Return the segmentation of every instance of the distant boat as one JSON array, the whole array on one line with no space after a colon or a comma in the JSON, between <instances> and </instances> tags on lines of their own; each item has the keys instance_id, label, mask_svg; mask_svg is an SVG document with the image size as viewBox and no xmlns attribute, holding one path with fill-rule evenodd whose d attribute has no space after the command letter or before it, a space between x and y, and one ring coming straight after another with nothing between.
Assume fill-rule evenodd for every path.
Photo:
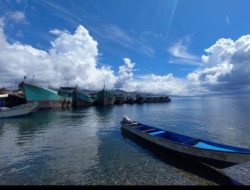
<instances>
[{"instance_id":1,"label":"distant boat","mask_svg":"<svg viewBox=\"0 0 250 190\"><path fill-rule=\"evenodd\" d=\"M138 94L137 96L136 94L136 103L142 104L143 102L144 104L145 98L144 97Z\"/></svg>"},{"instance_id":2,"label":"distant boat","mask_svg":"<svg viewBox=\"0 0 250 190\"><path fill-rule=\"evenodd\" d=\"M245 162L250 161L250 149L236 147L220 144L199 139L179 134L139 123L132 120L125 116L121 122L121 129L149 142L157 145L171 151L183 156L188 157L215 167L218 168L223 168L231 166L236 164Z\"/></svg>"},{"instance_id":3,"label":"distant boat","mask_svg":"<svg viewBox=\"0 0 250 190\"><path fill-rule=\"evenodd\" d=\"M114 97L115 95L115 100L114 104L116 104L120 105L125 103L125 99L124 95L120 94L115 94Z\"/></svg>"},{"instance_id":4,"label":"distant boat","mask_svg":"<svg viewBox=\"0 0 250 190\"><path fill-rule=\"evenodd\" d=\"M99 91L96 95L96 103L97 105L102 106L113 105L115 100L115 99L114 95L110 92L105 90L105 85L103 89L104 90Z\"/></svg>"},{"instance_id":5,"label":"distant boat","mask_svg":"<svg viewBox=\"0 0 250 190\"><path fill-rule=\"evenodd\" d=\"M46 109L57 108L68 107L70 102L72 100L58 95L56 91L46 88L37 86L35 85L26 83L23 81L18 85L21 90L23 93L27 102L31 102L36 101L39 103L39 109Z\"/></svg>"},{"instance_id":6,"label":"distant boat","mask_svg":"<svg viewBox=\"0 0 250 190\"><path fill-rule=\"evenodd\" d=\"M132 96L127 96L126 99L125 103L126 102L128 104L132 104L136 103L136 97Z\"/></svg>"},{"instance_id":7,"label":"distant boat","mask_svg":"<svg viewBox=\"0 0 250 190\"><path fill-rule=\"evenodd\" d=\"M92 105L93 101L89 94L87 93L80 92L77 87L60 87L58 91L58 95L68 98L71 98L72 100L72 107L88 107Z\"/></svg>"},{"instance_id":8,"label":"distant boat","mask_svg":"<svg viewBox=\"0 0 250 190\"><path fill-rule=\"evenodd\" d=\"M93 100L89 94L77 91L76 90L73 94L72 98L73 100L73 106L78 107L88 107L92 105L93 104Z\"/></svg>"},{"instance_id":9,"label":"distant boat","mask_svg":"<svg viewBox=\"0 0 250 190\"><path fill-rule=\"evenodd\" d=\"M9 108L11 107L0 107L0 118L8 118L21 116L29 114L35 111L38 107L38 103L36 102L30 102L32 103L28 103L16 106Z\"/></svg>"}]
</instances>

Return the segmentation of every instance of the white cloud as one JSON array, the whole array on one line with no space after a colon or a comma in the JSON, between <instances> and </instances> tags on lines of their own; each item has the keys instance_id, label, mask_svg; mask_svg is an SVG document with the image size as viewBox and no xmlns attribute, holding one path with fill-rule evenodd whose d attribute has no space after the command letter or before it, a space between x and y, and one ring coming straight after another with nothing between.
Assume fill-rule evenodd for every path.
<instances>
[{"instance_id":1,"label":"white cloud","mask_svg":"<svg viewBox=\"0 0 250 190\"><path fill-rule=\"evenodd\" d=\"M18 11L14 11L16 12L7 12L5 18L6 19L12 20L13 21L17 23L27 23L27 20L24 12Z\"/></svg>"},{"instance_id":2,"label":"white cloud","mask_svg":"<svg viewBox=\"0 0 250 190\"><path fill-rule=\"evenodd\" d=\"M135 65L129 58L124 58L124 63L123 65L119 67L119 70L115 87L118 88L129 91L134 91L150 93L163 94L161 93L174 94L178 94L180 93L185 94L189 94L186 81L178 78L175 78L172 73L170 73L166 75L161 75L149 74L137 77L134 77L134 73L133 73Z\"/></svg>"},{"instance_id":3,"label":"white cloud","mask_svg":"<svg viewBox=\"0 0 250 190\"><path fill-rule=\"evenodd\" d=\"M1 83L3 84L12 83L22 79L25 74L31 76L34 74L37 82L47 84L50 82L57 86L67 82L72 85L78 84L79 86L87 88L102 88L104 80L107 82L107 87L112 87L115 82L115 77L112 70L110 68L104 67L97 68L97 64L96 61L98 54L97 42L90 36L88 32L83 26L79 26L73 35L66 32L61 32L54 41L51 42L52 46L48 52L34 48L28 45L17 43L10 44L6 40L2 29L1 27L0 40L1 44L0 53L0 65Z\"/></svg>"},{"instance_id":4,"label":"white cloud","mask_svg":"<svg viewBox=\"0 0 250 190\"><path fill-rule=\"evenodd\" d=\"M138 53L142 53L149 56L153 56L155 53L154 49L152 47L148 46L144 40L141 40L139 37L138 39L133 37L128 33L119 27L114 25L104 25L98 28L94 28L93 31L95 34L104 40L108 40L109 44L110 42L118 45L126 49L132 50Z\"/></svg>"},{"instance_id":5,"label":"white cloud","mask_svg":"<svg viewBox=\"0 0 250 190\"><path fill-rule=\"evenodd\" d=\"M230 19L227 13L225 16L226 23L229 24L231 23Z\"/></svg>"},{"instance_id":6,"label":"white cloud","mask_svg":"<svg viewBox=\"0 0 250 190\"><path fill-rule=\"evenodd\" d=\"M148 92L157 93L166 93L175 94L185 90L185 84L182 80L175 78L171 73L163 76L153 75L149 75L138 77L134 77L134 70L135 64L128 58L123 58L124 62L119 68L117 75L114 72L110 67L106 66L101 67L96 63L99 55L98 44L89 33L87 29L80 25L72 35L69 31L51 30L50 33L55 35L55 39L51 42L51 47L48 51L44 51L25 44L17 43L10 43L6 41L3 29L4 28L0 27L0 80L2 85L16 84L22 80L24 76L35 76L35 82L40 85L46 86L50 84L58 87L66 84L71 85L77 85L82 88L93 89L97 90L102 88L105 81L107 89L118 88L130 91Z\"/></svg>"},{"instance_id":7,"label":"white cloud","mask_svg":"<svg viewBox=\"0 0 250 190\"><path fill-rule=\"evenodd\" d=\"M118 76L117 81L115 85L116 88L121 88L125 86L133 80L133 69L135 65L135 63L134 63L128 58L124 58L123 61L124 59L124 64L121 66L119 66Z\"/></svg>"},{"instance_id":8,"label":"white cloud","mask_svg":"<svg viewBox=\"0 0 250 190\"><path fill-rule=\"evenodd\" d=\"M202 56L203 66L188 75L187 78L191 81L207 87L208 89L220 91L236 90L249 88L250 84L250 35L245 35L234 41L231 39L220 39L213 45L209 48L205 50L207 54Z\"/></svg>"},{"instance_id":9,"label":"white cloud","mask_svg":"<svg viewBox=\"0 0 250 190\"><path fill-rule=\"evenodd\" d=\"M183 40L180 40L171 46L168 50L170 53L174 58L175 59L170 60L170 63L180 63L197 64L195 65L200 64L200 59L199 57L188 52L186 43L187 44L190 40L190 37L186 36Z\"/></svg>"}]
</instances>

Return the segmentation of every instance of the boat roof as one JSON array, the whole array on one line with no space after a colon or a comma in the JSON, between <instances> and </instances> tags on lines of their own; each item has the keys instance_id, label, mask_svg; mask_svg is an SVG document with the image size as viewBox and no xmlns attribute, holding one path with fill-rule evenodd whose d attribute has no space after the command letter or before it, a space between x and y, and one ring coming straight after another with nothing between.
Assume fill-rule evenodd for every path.
<instances>
[{"instance_id":1,"label":"boat roof","mask_svg":"<svg viewBox=\"0 0 250 190\"><path fill-rule=\"evenodd\" d=\"M10 95L7 94L0 94L0 98L6 98Z\"/></svg>"}]
</instances>

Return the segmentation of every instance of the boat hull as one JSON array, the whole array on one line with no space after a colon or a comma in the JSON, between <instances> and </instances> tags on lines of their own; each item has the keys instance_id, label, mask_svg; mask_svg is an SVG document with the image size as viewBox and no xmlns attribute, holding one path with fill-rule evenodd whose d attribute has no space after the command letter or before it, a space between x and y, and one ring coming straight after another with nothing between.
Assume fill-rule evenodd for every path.
<instances>
[{"instance_id":1,"label":"boat hull","mask_svg":"<svg viewBox=\"0 0 250 190\"><path fill-rule=\"evenodd\" d=\"M72 97L73 105L71 106L76 107L88 107L92 106L93 102L93 101L89 95L84 93L79 92L75 92Z\"/></svg>"},{"instance_id":2,"label":"boat hull","mask_svg":"<svg viewBox=\"0 0 250 190\"><path fill-rule=\"evenodd\" d=\"M125 131L130 133L147 141L155 144L159 146L172 151L180 155L194 159L198 161L201 161L217 168L223 168L234 165L240 163L245 162L250 160L250 155L248 154L239 153L231 152L215 151L202 149L191 146L181 144L170 141L147 134L149 133L144 133L137 130L129 125L122 123L121 122L122 127L121 128Z\"/></svg>"},{"instance_id":3,"label":"boat hull","mask_svg":"<svg viewBox=\"0 0 250 190\"><path fill-rule=\"evenodd\" d=\"M71 98L68 98L57 95L57 92L50 89L45 88L22 82L22 83L19 84L20 89L22 90L25 96L26 101L29 102L33 102L35 101L39 103L39 105L38 109L43 109L62 108L67 108L71 106L72 105L72 101Z\"/></svg>"},{"instance_id":4,"label":"boat hull","mask_svg":"<svg viewBox=\"0 0 250 190\"><path fill-rule=\"evenodd\" d=\"M27 115L33 112L38 108L38 103L36 102L32 102L34 103L28 103L17 106L7 109L3 111L0 111L0 118L8 118L22 116Z\"/></svg>"},{"instance_id":5,"label":"boat hull","mask_svg":"<svg viewBox=\"0 0 250 190\"><path fill-rule=\"evenodd\" d=\"M39 104L38 108L39 110L50 109L68 108L70 108L72 104L72 102L71 101L61 100L51 100L53 101L48 100L46 101L40 101L38 102Z\"/></svg>"},{"instance_id":6,"label":"boat hull","mask_svg":"<svg viewBox=\"0 0 250 190\"><path fill-rule=\"evenodd\" d=\"M115 97L111 93L104 90L103 90L99 92L98 91L96 98L96 104L99 106L106 106L113 105L115 101Z\"/></svg>"}]
</instances>

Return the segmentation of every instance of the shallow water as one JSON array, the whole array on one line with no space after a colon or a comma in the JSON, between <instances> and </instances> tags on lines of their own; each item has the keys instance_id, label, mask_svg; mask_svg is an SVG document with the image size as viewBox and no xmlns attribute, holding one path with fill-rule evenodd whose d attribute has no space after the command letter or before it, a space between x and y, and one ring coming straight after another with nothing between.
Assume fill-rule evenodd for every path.
<instances>
[{"instance_id":1,"label":"shallow water","mask_svg":"<svg viewBox=\"0 0 250 190\"><path fill-rule=\"evenodd\" d=\"M171 103L157 103L137 105L126 105L107 107L94 107L79 109L39 111L28 116L17 118L0 120L0 184L13 185L17 184L60 185L209 185L220 184L220 179L214 179L214 173L209 170L198 165L174 158L166 153L162 155L121 133L119 123L124 114L133 119L143 123L186 135L240 147L250 148L249 136L250 132L249 126L250 122L250 98L245 96L238 97L224 96L214 97L173 98Z\"/></svg>"}]
</instances>

